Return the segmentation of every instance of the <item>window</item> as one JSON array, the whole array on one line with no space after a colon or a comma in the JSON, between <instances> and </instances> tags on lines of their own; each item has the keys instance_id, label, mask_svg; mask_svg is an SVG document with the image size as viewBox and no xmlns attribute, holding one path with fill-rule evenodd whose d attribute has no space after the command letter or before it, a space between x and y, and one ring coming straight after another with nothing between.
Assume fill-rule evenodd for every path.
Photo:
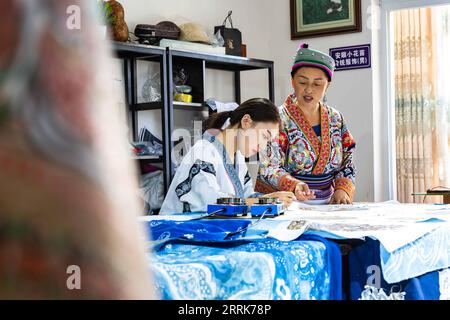
<instances>
[{"instance_id":1,"label":"window","mask_svg":"<svg viewBox=\"0 0 450 320\"><path fill-rule=\"evenodd\" d=\"M394 27L394 43L395 105L397 198L401 202L422 202L424 197L412 196L412 193L419 193L438 186L450 187L450 32L450 6L436 6L432 7L394 11L391 16ZM436 202L436 198L429 198L424 201Z\"/></svg>"}]
</instances>

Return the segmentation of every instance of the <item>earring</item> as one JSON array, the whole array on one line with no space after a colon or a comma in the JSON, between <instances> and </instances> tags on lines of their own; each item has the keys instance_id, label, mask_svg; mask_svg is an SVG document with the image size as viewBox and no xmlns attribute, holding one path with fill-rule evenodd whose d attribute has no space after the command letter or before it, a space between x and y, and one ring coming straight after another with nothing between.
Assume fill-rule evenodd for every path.
<instances>
[{"instance_id":1,"label":"earring","mask_svg":"<svg viewBox=\"0 0 450 320\"><path fill-rule=\"evenodd\" d=\"M323 102L325 105L327 101L327 97L325 94L323 98Z\"/></svg>"}]
</instances>

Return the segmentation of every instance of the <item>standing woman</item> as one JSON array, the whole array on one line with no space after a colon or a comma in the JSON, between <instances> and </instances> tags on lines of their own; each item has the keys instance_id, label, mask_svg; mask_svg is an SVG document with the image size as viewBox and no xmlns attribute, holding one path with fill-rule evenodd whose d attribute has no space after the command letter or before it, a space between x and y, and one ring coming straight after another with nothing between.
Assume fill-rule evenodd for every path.
<instances>
[{"instance_id":1,"label":"standing woman","mask_svg":"<svg viewBox=\"0 0 450 320\"><path fill-rule=\"evenodd\" d=\"M261 151L261 146L265 147L271 140L275 138L279 130L280 118L277 107L267 99L255 98L242 103L235 111L217 113L210 118L208 124L208 130L204 133L203 138L196 142L183 159L177 170L162 206L159 214L167 214L191 212L206 212L208 204L214 204L218 198L252 198L263 195L254 192L253 185L245 160ZM264 196L269 197L280 198L287 207L296 198L292 192L276 192ZM255 200L247 199L248 204Z\"/></svg>"},{"instance_id":2,"label":"standing woman","mask_svg":"<svg viewBox=\"0 0 450 320\"><path fill-rule=\"evenodd\" d=\"M325 53L315 50L309 49L307 44L302 44L297 52L291 72L291 80L294 93L289 96L280 108L282 127L278 141L268 144L261 163L256 190L265 193L276 190L293 192L299 201L309 201L318 203L347 204L352 203L355 190L355 169L353 161L353 153L355 149L355 142L341 113L335 109L326 105L322 102L331 83L335 66L334 59Z\"/></svg>"}]
</instances>

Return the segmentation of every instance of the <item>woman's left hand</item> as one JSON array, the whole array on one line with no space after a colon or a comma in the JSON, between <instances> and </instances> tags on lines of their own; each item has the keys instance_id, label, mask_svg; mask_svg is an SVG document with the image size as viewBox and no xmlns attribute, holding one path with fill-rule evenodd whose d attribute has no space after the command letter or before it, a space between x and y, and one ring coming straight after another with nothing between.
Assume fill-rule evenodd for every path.
<instances>
[{"instance_id":1,"label":"woman's left hand","mask_svg":"<svg viewBox=\"0 0 450 320\"><path fill-rule=\"evenodd\" d=\"M349 196L345 191L339 189L335 191L330 202L330 204L352 204L352 202Z\"/></svg>"}]
</instances>

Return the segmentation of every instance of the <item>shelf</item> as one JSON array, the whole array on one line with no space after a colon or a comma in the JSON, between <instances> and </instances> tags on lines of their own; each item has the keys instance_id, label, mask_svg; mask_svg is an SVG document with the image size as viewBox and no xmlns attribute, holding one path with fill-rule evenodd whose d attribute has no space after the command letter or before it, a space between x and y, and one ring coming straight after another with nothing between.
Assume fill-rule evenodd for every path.
<instances>
[{"instance_id":1,"label":"shelf","mask_svg":"<svg viewBox=\"0 0 450 320\"><path fill-rule=\"evenodd\" d=\"M273 62L267 60L257 59L228 55L223 55L185 50L175 50L171 49L171 54L176 57L182 57L188 59L204 60L206 68L234 71L241 71L273 68ZM117 56L117 57L122 59L131 58L153 61L159 60L161 56L165 54L166 48L156 46L144 45L138 43L126 42L128 43L117 42L113 42L113 49Z\"/></svg>"},{"instance_id":2,"label":"shelf","mask_svg":"<svg viewBox=\"0 0 450 320\"><path fill-rule=\"evenodd\" d=\"M201 60L205 61L205 68L233 71L238 71L255 70L262 69L273 68L274 63L271 61L241 57L229 55L221 55L206 53L184 50L171 50L172 56L177 57L182 57L188 59L194 59Z\"/></svg>"},{"instance_id":3,"label":"shelf","mask_svg":"<svg viewBox=\"0 0 450 320\"><path fill-rule=\"evenodd\" d=\"M144 60L155 61L160 59L166 53L166 49L161 47L146 45L142 45L138 43L126 42L127 43L112 41L112 48L118 58L125 59L132 58Z\"/></svg>"},{"instance_id":4,"label":"shelf","mask_svg":"<svg viewBox=\"0 0 450 320\"><path fill-rule=\"evenodd\" d=\"M155 110L159 110L163 108L163 103L160 101L155 101L157 102L139 103L132 105L130 105L130 110L133 111L138 111Z\"/></svg>"},{"instance_id":5,"label":"shelf","mask_svg":"<svg viewBox=\"0 0 450 320\"><path fill-rule=\"evenodd\" d=\"M209 111L210 108L204 104L200 103L189 103L174 101L173 104L174 109L183 110L195 111L199 112L204 111ZM130 105L130 110L133 111L141 111L156 110L160 110L164 107L162 102L150 102L148 103L140 103L132 105Z\"/></svg>"},{"instance_id":6,"label":"shelf","mask_svg":"<svg viewBox=\"0 0 450 320\"><path fill-rule=\"evenodd\" d=\"M182 110L197 111L209 111L210 108L204 104L200 103L189 103L174 101L173 103L174 109Z\"/></svg>"},{"instance_id":7,"label":"shelf","mask_svg":"<svg viewBox=\"0 0 450 320\"><path fill-rule=\"evenodd\" d=\"M137 161L142 170L148 164L153 163L157 166L162 165L165 193L167 191L172 180L175 168L171 158L173 145L171 138L174 126L174 114L180 110L198 112L210 114L212 109L205 103L205 80L207 68L234 72L234 99L237 103L241 103L241 71L267 69L268 73L269 93L269 99L274 101L274 63L271 61L234 56L183 50L178 50L148 45L144 45L137 42L112 42L111 47L115 57L123 60L123 68L126 100L129 113L130 126L132 130L133 140L138 140L138 127L140 111L157 110L161 113L161 122L163 149L163 156L130 156ZM138 60L150 61L158 63L161 87L161 95L162 101L138 103ZM173 73L180 68L184 68L189 77L189 84L192 88L191 92L193 103L186 103L173 101L172 96L174 89ZM189 116L188 115L176 115L182 117Z\"/></svg>"},{"instance_id":8,"label":"shelf","mask_svg":"<svg viewBox=\"0 0 450 320\"><path fill-rule=\"evenodd\" d=\"M273 61L228 55L224 55L186 50L180 50L170 49L172 56L190 59L204 60L207 68L235 71L256 70L260 69L273 68ZM145 45L133 42L119 42L113 41L112 46L114 51L119 58L132 58L144 60L157 60L166 53L166 48L157 46Z\"/></svg>"},{"instance_id":9,"label":"shelf","mask_svg":"<svg viewBox=\"0 0 450 320\"><path fill-rule=\"evenodd\" d=\"M162 156L149 155L146 155L142 156L132 156L130 157L134 160L154 160L156 162L162 162L163 160Z\"/></svg>"}]
</instances>

